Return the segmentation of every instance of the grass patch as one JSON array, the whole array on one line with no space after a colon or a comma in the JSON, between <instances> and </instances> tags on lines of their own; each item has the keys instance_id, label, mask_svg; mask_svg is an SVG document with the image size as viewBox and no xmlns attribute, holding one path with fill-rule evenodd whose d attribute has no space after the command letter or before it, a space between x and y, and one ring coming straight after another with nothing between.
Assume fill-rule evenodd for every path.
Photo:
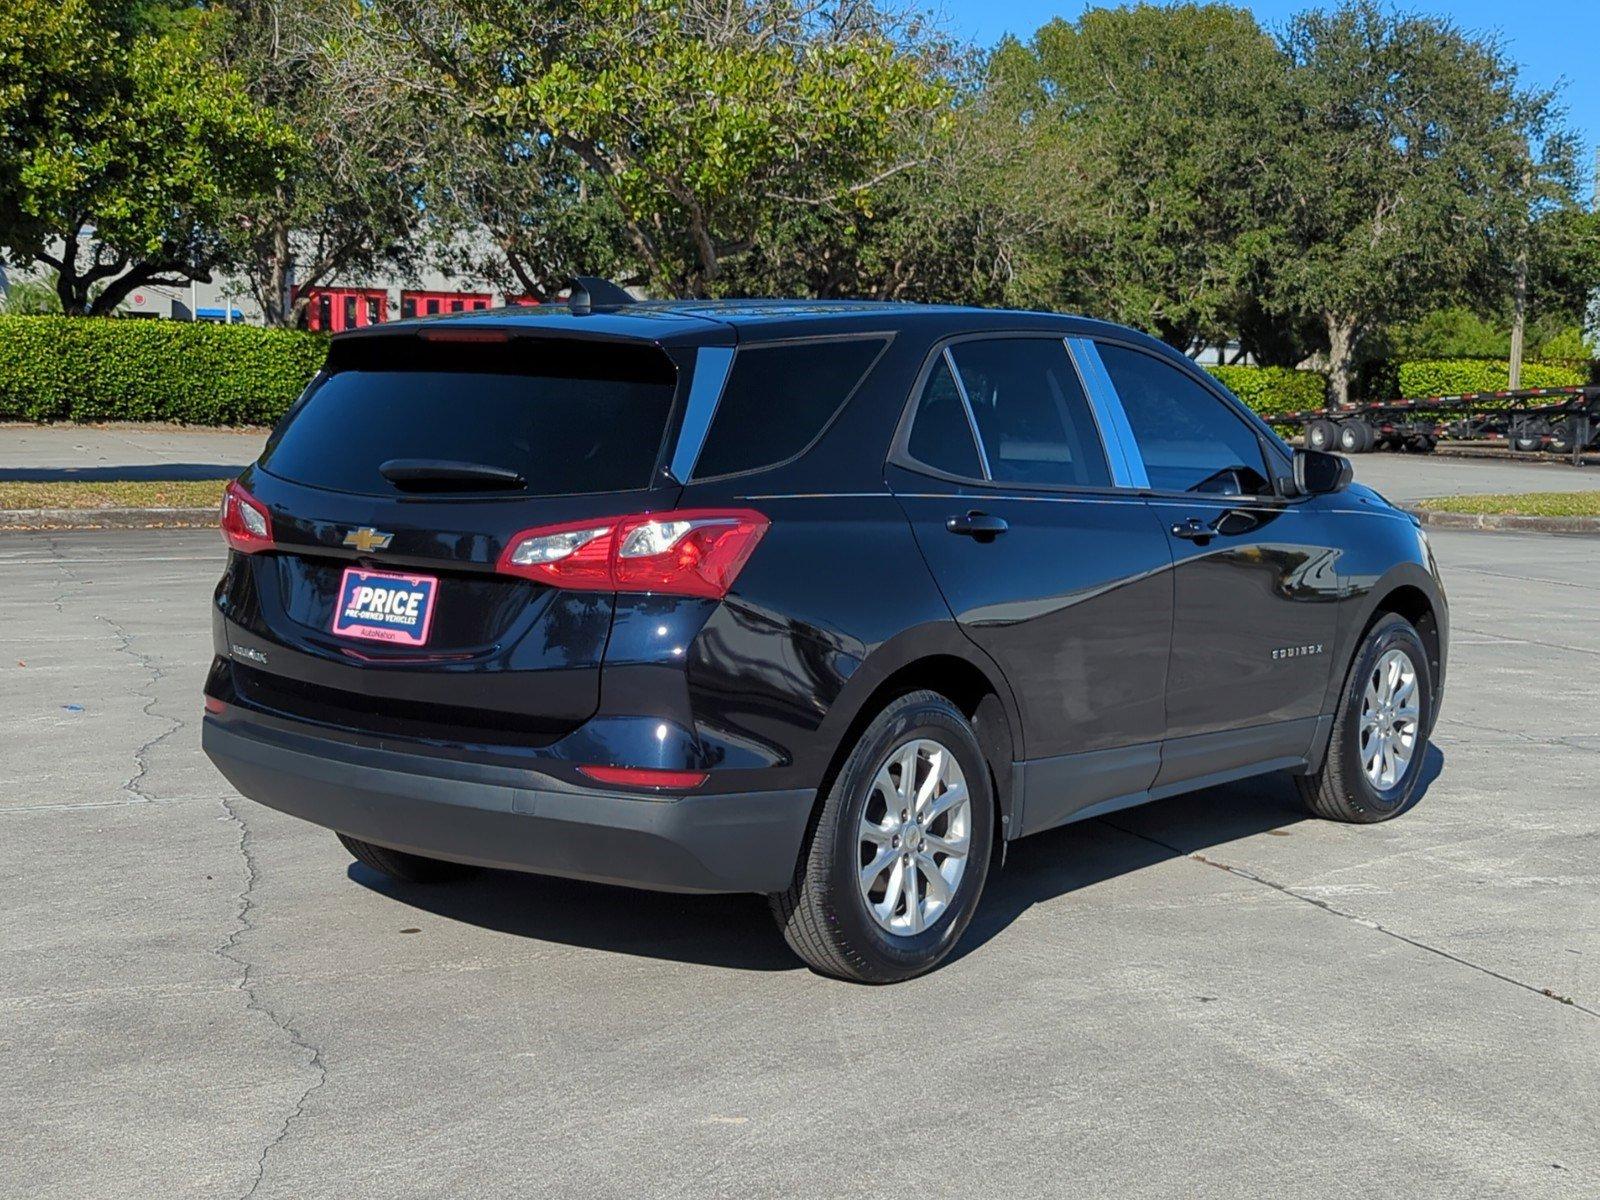
<instances>
[{"instance_id":1,"label":"grass patch","mask_svg":"<svg viewBox=\"0 0 1600 1200\"><path fill-rule=\"evenodd\" d=\"M48 481L0 481L0 510L65 509L216 508L226 481L207 481Z\"/></svg>"},{"instance_id":2,"label":"grass patch","mask_svg":"<svg viewBox=\"0 0 1600 1200\"><path fill-rule=\"evenodd\" d=\"M1600 517L1600 490L1593 491L1452 496L1423 500L1416 503L1415 507L1431 511L1472 514L1560 517Z\"/></svg>"}]
</instances>

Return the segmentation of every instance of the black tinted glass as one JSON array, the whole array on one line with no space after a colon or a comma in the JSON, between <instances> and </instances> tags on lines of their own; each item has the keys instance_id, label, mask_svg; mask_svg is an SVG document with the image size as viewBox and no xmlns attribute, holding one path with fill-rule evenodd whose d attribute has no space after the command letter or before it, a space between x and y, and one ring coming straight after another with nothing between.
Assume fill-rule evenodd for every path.
<instances>
[{"instance_id":1,"label":"black tinted glass","mask_svg":"<svg viewBox=\"0 0 1600 1200\"><path fill-rule=\"evenodd\" d=\"M923 464L948 473L969 478L982 478L982 468L966 411L947 366L941 358L930 375L921 395L907 447L912 457Z\"/></svg>"},{"instance_id":2,"label":"black tinted glass","mask_svg":"<svg viewBox=\"0 0 1600 1200\"><path fill-rule=\"evenodd\" d=\"M1062 341L1043 338L1014 338L958 343L951 350L975 417L993 479L1004 482L1061 486L1110 486L1109 471L1092 413Z\"/></svg>"},{"instance_id":3,"label":"black tinted glass","mask_svg":"<svg viewBox=\"0 0 1600 1200\"><path fill-rule=\"evenodd\" d=\"M1255 431L1201 384L1150 354L1114 345L1099 344L1100 356L1122 403L1153 488L1177 491L1197 490L1255 494L1269 490L1261 445Z\"/></svg>"},{"instance_id":4,"label":"black tinted glass","mask_svg":"<svg viewBox=\"0 0 1600 1200\"><path fill-rule=\"evenodd\" d=\"M392 459L448 460L509 469L526 479L525 495L554 495L642 489L650 485L673 397L673 366L659 352L637 353L630 348L512 345L429 347L376 338L371 346L343 349L345 362L313 387L269 441L261 463L272 474L303 484L365 494L395 495L399 490L379 473L379 466Z\"/></svg>"},{"instance_id":5,"label":"black tinted glass","mask_svg":"<svg viewBox=\"0 0 1600 1200\"><path fill-rule=\"evenodd\" d=\"M886 343L880 338L859 338L829 342L747 347L738 351L694 472L695 478L702 479L748 471L780 463L802 452L822 431L847 400Z\"/></svg>"}]
</instances>

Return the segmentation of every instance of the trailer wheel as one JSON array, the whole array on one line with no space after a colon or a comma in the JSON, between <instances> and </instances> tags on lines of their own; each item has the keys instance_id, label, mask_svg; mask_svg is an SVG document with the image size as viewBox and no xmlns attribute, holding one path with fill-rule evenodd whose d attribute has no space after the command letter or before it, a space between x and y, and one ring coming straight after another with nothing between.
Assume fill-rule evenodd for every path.
<instances>
[{"instance_id":1,"label":"trailer wheel","mask_svg":"<svg viewBox=\"0 0 1600 1200\"><path fill-rule=\"evenodd\" d=\"M1573 450L1574 440L1571 426L1565 422L1553 422L1550 429L1548 445L1549 450L1557 454L1568 454Z\"/></svg>"},{"instance_id":2,"label":"trailer wheel","mask_svg":"<svg viewBox=\"0 0 1600 1200\"><path fill-rule=\"evenodd\" d=\"M1427 434L1419 434L1410 439L1407 444L1409 449L1417 453L1424 454L1432 453L1436 446L1437 442L1436 438Z\"/></svg>"},{"instance_id":3,"label":"trailer wheel","mask_svg":"<svg viewBox=\"0 0 1600 1200\"><path fill-rule=\"evenodd\" d=\"M1324 452L1332 449L1338 437L1338 430L1334 422L1324 418L1318 418L1309 422L1306 428L1305 442L1308 448Z\"/></svg>"},{"instance_id":4,"label":"trailer wheel","mask_svg":"<svg viewBox=\"0 0 1600 1200\"><path fill-rule=\"evenodd\" d=\"M1543 444L1545 430L1541 429L1542 422L1527 422L1514 429L1509 439L1512 449L1519 452L1528 453L1538 451Z\"/></svg>"},{"instance_id":5,"label":"trailer wheel","mask_svg":"<svg viewBox=\"0 0 1600 1200\"><path fill-rule=\"evenodd\" d=\"M1369 451L1373 443L1373 431L1366 422L1358 418L1340 421L1337 431L1339 449L1346 454L1357 454Z\"/></svg>"}]
</instances>

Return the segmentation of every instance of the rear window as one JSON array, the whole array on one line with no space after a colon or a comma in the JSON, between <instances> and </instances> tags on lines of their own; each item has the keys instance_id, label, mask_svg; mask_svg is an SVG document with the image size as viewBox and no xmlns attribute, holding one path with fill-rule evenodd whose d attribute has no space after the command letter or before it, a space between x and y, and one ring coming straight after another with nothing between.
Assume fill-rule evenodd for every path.
<instances>
[{"instance_id":1,"label":"rear window","mask_svg":"<svg viewBox=\"0 0 1600 1200\"><path fill-rule=\"evenodd\" d=\"M808 448L848 400L888 342L886 338L870 337L827 341L748 346L738 351L694 472L696 480L742 473L783 463Z\"/></svg>"},{"instance_id":2,"label":"rear window","mask_svg":"<svg viewBox=\"0 0 1600 1200\"><path fill-rule=\"evenodd\" d=\"M261 462L275 476L311 486L373 495L396 495L401 491L379 472L383 463L399 459L440 460L509 469L527 482L513 494L543 496L634 490L649 487L673 400L676 367L655 347L523 340L502 344L428 344L412 339L375 338L360 344L336 343L331 373L316 381L269 442Z\"/></svg>"}]
</instances>

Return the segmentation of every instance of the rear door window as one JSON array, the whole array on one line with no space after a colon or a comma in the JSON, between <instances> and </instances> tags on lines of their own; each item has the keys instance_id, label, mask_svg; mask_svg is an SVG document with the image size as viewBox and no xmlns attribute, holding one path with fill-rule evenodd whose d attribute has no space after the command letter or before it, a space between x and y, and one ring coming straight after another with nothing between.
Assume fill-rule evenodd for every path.
<instances>
[{"instance_id":1,"label":"rear door window","mask_svg":"<svg viewBox=\"0 0 1600 1200\"><path fill-rule=\"evenodd\" d=\"M518 339L506 344L428 345L417 340L396 338L337 348L343 358L309 390L269 442L260 462L268 472L296 483L354 493L397 496L399 489L379 472L383 463L397 459L441 460L509 469L527 482L513 494L543 496L635 490L650 487L673 400L676 368L657 348Z\"/></svg>"},{"instance_id":2,"label":"rear door window","mask_svg":"<svg viewBox=\"0 0 1600 1200\"><path fill-rule=\"evenodd\" d=\"M693 474L696 481L768 468L794 458L810 446L844 406L888 343L885 337L864 337L740 347L737 353Z\"/></svg>"},{"instance_id":3,"label":"rear door window","mask_svg":"<svg viewBox=\"0 0 1600 1200\"><path fill-rule=\"evenodd\" d=\"M1176 368L1143 351L1100 342L1096 347L1123 407L1152 487L1159 490L1210 492L1221 494L1269 494L1272 490L1259 435L1204 386Z\"/></svg>"},{"instance_id":4,"label":"rear door window","mask_svg":"<svg viewBox=\"0 0 1600 1200\"><path fill-rule=\"evenodd\" d=\"M912 458L941 472L967 478L982 479L984 472L965 406L945 359L941 356L928 378L920 398L907 446Z\"/></svg>"},{"instance_id":5,"label":"rear door window","mask_svg":"<svg viewBox=\"0 0 1600 1200\"><path fill-rule=\"evenodd\" d=\"M1092 410L1062 341L1052 338L1000 338L957 343L950 348L961 384L973 413L993 480L1021 485L1109 487L1110 473Z\"/></svg>"}]
</instances>

